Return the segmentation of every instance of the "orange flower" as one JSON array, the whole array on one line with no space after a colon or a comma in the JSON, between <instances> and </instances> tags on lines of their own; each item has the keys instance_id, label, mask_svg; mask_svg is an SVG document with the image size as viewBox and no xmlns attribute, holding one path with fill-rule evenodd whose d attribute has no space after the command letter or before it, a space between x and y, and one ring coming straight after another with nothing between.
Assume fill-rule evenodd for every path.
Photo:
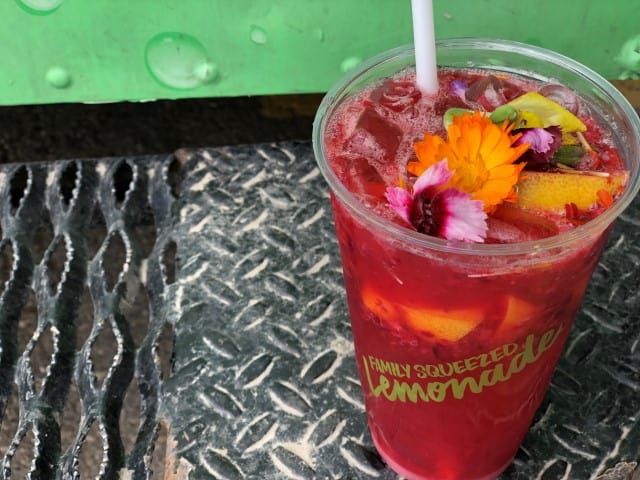
<instances>
[{"instance_id":1,"label":"orange flower","mask_svg":"<svg viewBox=\"0 0 640 480\"><path fill-rule=\"evenodd\" d=\"M428 168L443 159L447 159L449 169L455 172L445 187L453 187L469 194L472 198L483 202L485 211L490 212L503 201L514 201L517 197L514 187L525 164L513 164L529 147L529 143L513 144L520 138L520 134L510 135L513 125L506 122L499 126L493 123L489 117L479 112L474 112L456 116L447 131L447 142L437 135L425 134L423 141L417 142L414 146L418 161L409 162L407 166L409 173L418 176Z\"/></svg>"}]
</instances>

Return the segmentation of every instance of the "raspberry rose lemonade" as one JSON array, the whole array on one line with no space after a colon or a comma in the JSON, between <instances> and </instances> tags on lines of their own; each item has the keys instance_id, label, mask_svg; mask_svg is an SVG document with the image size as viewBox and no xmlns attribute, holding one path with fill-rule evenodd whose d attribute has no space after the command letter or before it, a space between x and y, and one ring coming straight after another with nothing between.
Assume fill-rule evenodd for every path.
<instances>
[{"instance_id":1,"label":"raspberry rose lemonade","mask_svg":"<svg viewBox=\"0 0 640 480\"><path fill-rule=\"evenodd\" d=\"M314 128L314 144L319 166L329 183L342 261L358 367L371 432L378 451L393 469L409 479L492 479L509 465L539 406L615 217L626 207L638 189L638 120L629 104L604 80L575 62L547 51L507 41L448 40L438 45L439 89L435 95L424 95L416 88L410 48L400 49L375 58L335 86L321 105Z\"/></svg>"}]
</instances>

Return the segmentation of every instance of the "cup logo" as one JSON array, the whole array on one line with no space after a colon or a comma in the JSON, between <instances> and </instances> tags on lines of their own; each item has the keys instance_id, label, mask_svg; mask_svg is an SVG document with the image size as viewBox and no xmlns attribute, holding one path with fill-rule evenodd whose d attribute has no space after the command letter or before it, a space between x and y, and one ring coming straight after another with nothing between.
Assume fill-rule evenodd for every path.
<instances>
[{"instance_id":1,"label":"cup logo","mask_svg":"<svg viewBox=\"0 0 640 480\"><path fill-rule=\"evenodd\" d=\"M537 339L534 334L528 335L523 344L509 343L487 352L457 361L432 365L428 364L424 365L392 362L370 355L362 355L362 361L368 389L374 397L383 397L392 402L444 402L447 398L462 399L467 393L476 394L499 383L507 382L513 375L522 371L528 366L538 361L546 351L554 345L563 331L563 326L546 331Z\"/></svg>"}]
</instances>

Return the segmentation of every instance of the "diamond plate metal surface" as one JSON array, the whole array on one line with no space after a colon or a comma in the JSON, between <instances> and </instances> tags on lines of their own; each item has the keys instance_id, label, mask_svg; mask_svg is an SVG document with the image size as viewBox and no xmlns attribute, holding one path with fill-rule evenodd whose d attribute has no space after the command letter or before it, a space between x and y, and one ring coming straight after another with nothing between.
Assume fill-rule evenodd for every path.
<instances>
[{"instance_id":1,"label":"diamond plate metal surface","mask_svg":"<svg viewBox=\"0 0 640 480\"><path fill-rule=\"evenodd\" d=\"M2 456L0 478L17 478L12 471L25 458L14 458L29 435L32 439L22 456L32 449L32 460L21 468L33 478L81 478L81 449L102 449L102 454L97 458L99 478L109 479L129 474L136 478L152 478L150 462L160 422L158 411L161 383L160 368L155 353L165 320L162 299L166 283L161 272L163 250L172 233L170 207L173 200L170 185L165 181L172 156L141 159L107 159L99 161L65 161L49 164L4 165L0 170L2 246L11 246L12 254L4 266L7 274L0 302L0 412L6 426L8 416L17 413L5 410L9 399L17 393L20 418L14 431L2 432L12 438ZM125 451L120 433L120 417L127 388L135 377L139 387L140 409L134 414L140 419L135 441L129 451ZM72 384L79 395L81 407L75 436L64 450L61 443L61 429ZM149 322L140 344L136 347L131 332L136 313L131 307L141 286L147 290ZM35 293L35 328L22 351L18 347L22 314L30 291ZM51 356L42 371L34 367L33 352L47 341ZM83 290L89 291L92 306L87 325L79 324ZM46 224L52 230L41 259L35 259L35 252L43 240L37 234ZM107 359L98 346L98 337L109 331L113 351ZM121 265L112 265L111 244L120 241L123 257ZM155 226L154 239L139 237L143 226ZM81 328L87 332L87 339L79 345L77 337ZM98 436L88 445L87 437L93 426ZM149 255L143 255L142 243L153 245ZM98 379L97 360L107 365ZM89 252L90 238L97 246L97 252ZM99 225L104 237L95 236Z\"/></svg>"},{"instance_id":2,"label":"diamond plate metal surface","mask_svg":"<svg viewBox=\"0 0 640 480\"><path fill-rule=\"evenodd\" d=\"M165 384L164 407L175 439L173 468L179 478L345 479L396 478L377 455L368 433L352 350L338 254L326 187L315 165L309 143L277 144L185 152L185 192L177 205L180 271L166 298L175 321L176 342L173 377ZM592 479L619 462L640 458L640 326L636 320L640 299L640 214L637 201L619 222L601 262L550 390L520 451L501 479Z\"/></svg>"},{"instance_id":3,"label":"diamond plate metal surface","mask_svg":"<svg viewBox=\"0 0 640 480\"><path fill-rule=\"evenodd\" d=\"M95 452L98 478L163 478L152 458L161 450L158 439L166 428L171 439L164 478L197 479L396 479L375 451L369 435L353 355L338 252L325 183L315 165L309 142L286 143L176 152L175 156L111 159L0 166L0 414L0 478L15 478L20 454L26 454L32 478L88 478L82 467L85 452ZM617 464L614 478L625 479L640 456L640 326L636 320L640 299L640 210L637 202L620 219L599 266L553 382L518 456L500 479L593 479ZM73 435L66 439L64 426L73 410L80 410ZM39 348L49 360L41 367L35 360ZM168 328L174 335L173 346L162 343ZM140 326L141 304L146 310L147 324ZM172 370L167 372L167 356L173 348ZM134 428L133 440L125 442L125 430ZM23 320L30 316L36 319L30 328Z\"/></svg>"}]
</instances>

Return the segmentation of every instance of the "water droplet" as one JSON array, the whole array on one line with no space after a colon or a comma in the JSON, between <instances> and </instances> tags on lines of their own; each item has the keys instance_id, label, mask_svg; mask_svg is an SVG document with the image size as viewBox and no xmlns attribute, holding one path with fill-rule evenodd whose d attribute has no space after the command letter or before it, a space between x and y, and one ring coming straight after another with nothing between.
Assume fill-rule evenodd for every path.
<instances>
[{"instance_id":1,"label":"water droplet","mask_svg":"<svg viewBox=\"0 0 640 480\"><path fill-rule=\"evenodd\" d=\"M41 15L45 15L53 12L62 4L63 0L16 0L19 6L28 12L34 14Z\"/></svg>"},{"instance_id":2,"label":"water droplet","mask_svg":"<svg viewBox=\"0 0 640 480\"><path fill-rule=\"evenodd\" d=\"M360 63L361 63L362 59L361 58L356 56L351 56L353 57L348 57L343 60L340 65L340 68L342 72L346 72L350 70Z\"/></svg>"},{"instance_id":3,"label":"water droplet","mask_svg":"<svg viewBox=\"0 0 640 480\"><path fill-rule=\"evenodd\" d=\"M47 71L45 75L46 82L53 87L61 89L67 88L71 85L72 81L71 75L69 73L65 68L58 66L51 66Z\"/></svg>"},{"instance_id":4,"label":"water droplet","mask_svg":"<svg viewBox=\"0 0 640 480\"><path fill-rule=\"evenodd\" d=\"M218 67L208 58L208 54L204 46L193 36L178 32L164 32L153 37L147 44L145 51L145 61L150 72L157 81L166 86L179 89L190 89L215 80L219 77Z\"/></svg>"},{"instance_id":5,"label":"water droplet","mask_svg":"<svg viewBox=\"0 0 640 480\"><path fill-rule=\"evenodd\" d=\"M194 75L203 83L209 83L217 79L219 74L217 65L214 62L206 61L199 64L194 67Z\"/></svg>"},{"instance_id":6,"label":"water droplet","mask_svg":"<svg viewBox=\"0 0 640 480\"><path fill-rule=\"evenodd\" d=\"M267 41L267 35L265 30L257 26L252 26L251 31L251 40L255 43L259 45L264 45Z\"/></svg>"},{"instance_id":7,"label":"water droplet","mask_svg":"<svg viewBox=\"0 0 640 480\"><path fill-rule=\"evenodd\" d=\"M316 28L313 34L316 39L321 42L323 42L325 39L325 34L324 30L320 28Z\"/></svg>"}]
</instances>

